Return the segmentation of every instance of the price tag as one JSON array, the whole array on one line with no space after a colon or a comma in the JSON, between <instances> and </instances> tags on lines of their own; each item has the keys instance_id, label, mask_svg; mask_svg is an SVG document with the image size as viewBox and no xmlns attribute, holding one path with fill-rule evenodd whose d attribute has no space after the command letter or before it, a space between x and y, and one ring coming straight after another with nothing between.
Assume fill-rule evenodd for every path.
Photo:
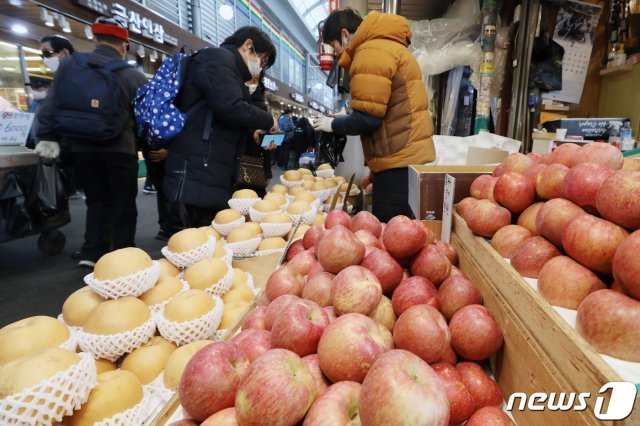
<instances>
[{"instance_id":1,"label":"price tag","mask_svg":"<svg viewBox=\"0 0 640 426\"><path fill-rule=\"evenodd\" d=\"M0 146L5 145L25 145L28 136L34 119L34 113L14 112L4 112L0 114Z\"/></svg>"},{"instance_id":2,"label":"price tag","mask_svg":"<svg viewBox=\"0 0 640 426\"><path fill-rule=\"evenodd\" d=\"M452 176L446 173L445 180L443 202L442 225L441 240L448 243L450 242L452 227L452 217L455 189L455 185L456 179Z\"/></svg>"}]
</instances>

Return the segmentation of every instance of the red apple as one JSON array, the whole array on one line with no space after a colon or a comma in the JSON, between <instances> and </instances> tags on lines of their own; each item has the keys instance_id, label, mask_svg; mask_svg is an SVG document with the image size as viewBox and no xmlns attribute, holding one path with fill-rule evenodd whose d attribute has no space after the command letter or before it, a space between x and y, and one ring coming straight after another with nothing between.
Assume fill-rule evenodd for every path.
<instances>
[{"instance_id":1,"label":"red apple","mask_svg":"<svg viewBox=\"0 0 640 426\"><path fill-rule=\"evenodd\" d=\"M427 234L427 237L425 241L425 245L428 244L434 244L436 240L434 231L430 225L430 221L423 221L418 219L414 219L414 222L418 224L424 228Z\"/></svg>"},{"instance_id":2,"label":"red apple","mask_svg":"<svg viewBox=\"0 0 640 426\"><path fill-rule=\"evenodd\" d=\"M548 166L543 164L536 164L528 170L523 175L528 178L534 187L535 189L537 182L538 178L541 174Z\"/></svg>"},{"instance_id":3,"label":"red apple","mask_svg":"<svg viewBox=\"0 0 640 426\"><path fill-rule=\"evenodd\" d=\"M580 164L587 163L595 163L613 170L617 170L622 168L624 160L622 152L614 146L607 143L589 143L584 145L581 149L576 152L573 163L574 167Z\"/></svg>"},{"instance_id":4,"label":"red apple","mask_svg":"<svg viewBox=\"0 0 640 426\"><path fill-rule=\"evenodd\" d=\"M247 314L243 320L242 327L243 330L251 329L262 330L266 330L266 324L265 324L267 308L266 306L258 306Z\"/></svg>"},{"instance_id":5,"label":"red apple","mask_svg":"<svg viewBox=\"0 0 640 426\"><path fill-rule=\"evenodd\" d=\"M492 174L493 177L499 177L503 174L505 173L504 170L503 164L501 163L496 166Z\"/></svg>"},{"instance_id":6,"label":"red apple","mask_svg":"<svg viewBox=\"0 0 640 426\"><path fill-rule=\"evenodd\" d=\"M452 265L458 265L458 256L453 246L449 243L442 241L438 240L434 242L436 246L444 256L448 258Z\"/></svg>"},{"instance_id":7,"label":"red apple","mask_svg":"<svg viewBox=\"0 0 640 426\"><path fill-rule=\"evenodd\" d=\"M501 228L511 223L511 214L509 210L494 203L488 200L478 200L474 205L470 207L467 215L465 219L470 230L476 234L487 237L491 237Z\"/></svg>"},{"instance_id":8,"label":"red apple","mask_svg":"<svg viewBox=\"0 0 640 426\"><path fill-rule=\"evenodd\" d=\"M291 261L287 263L287 267L292 269L302 276L307 276L312 266L316 263L316 259L314 255L309 249L300 253L293 257Z\"/></svg>"},{"instance_id":9,"label":"red apple","mask_svg":"<svg viewBox=\"0 0 640 426\"><path fill-rule=\"evenodd\" d=\"M620 244L615 253L612 264L612 271L616 281L622 290L627 294L635 299L640 300L640 262L638 258L640 251L640 231L635 231Z\"/></svg>"},{"instance_id":10,"label":"red apple","mask_svg":"<svg viewBox=\"0 0 640 426\"><path fill-rule=\"evenodd\" d=\"M338 224L322 236L316 251L318 259L323 268L328 272L336 274L349 266L360 264L364 258L365 252L365 247L348 229L343 226Z\"/></svg>"},{"instance_id":11,"label":"red apple","mask_svg":"<svg viewBox=\"0 0 640 426\"><path fill-rule=\"evenodd\" d=\"M424 247L416 256L411 263L411 271L414 276L421 276L427 279L437 286L441 284L450 274L452 265L448 258L442 254L440 250L433 244L429 244Z\"/></svg>"},{"instance_id":12,"label":"red apple","mask_svg":"<svg viewBox=\"0 0 640 426\"><path fill-rule=\"evenodd\" d=\"M493 406L489 406L481 408L474 413L464 426L511 426L514 424L507 415L501 408Z\"/></svg>"},{"instance_id":13,"label":"red apple","mask_svg":"<svg viewBox=\"0 0 640 426\"><path fill-rule=\"evenodd\" d=\"M612 271L612 263L615 252L620 244L628 234L623 228L612 223L594 216L585 214L576 217L567 224L562 234L562 241L564 249L569 256L583 265L595 272L609 275Z\"/></svg>"},{"instance_id":14,"label":"red apple","mask_svg":"<svg viewBox=\"0 0 640 426\"><path fill-rule=\"evenodd\" d=\"M319 273L325 272L321 265L319 261L316 261L311 267L307 275L307 281L315 275Z\"/></svg>"},{"instance_id":15,"label":"red apple","mask_svg":"<svg viewBox=\"0 0 640 426\"><path fill-rule=\"evenodd\" d=\"M393 332L393 331L397 318L395 313L390 299L383 295L380 300L378 305L368 316L375 321L380 324L386 327L389 331Z\"/></svg>"},{"instance_id":16,"label":"red apple","mask_svg":"<svg viewBox=\"0 0 640 426\"><path fill-rule=\"evenodd\" d=\"M319 235L321 235L324 231L323 226L317 225L308 229L305 233L302 240L304 248L307 249L313 247Z\"/></svg>"},{"instance_id":17,"label":"red apple","mask_svg":"<svg viewBox=\"0 0 640 426\"><path fill-rule=\"evenodd\" d=\"M377 238L382 234L382 224L374 215L367 211L363 210L356 214L352 220L350 227L350 230L355 233L360 230L366 230L370 232Z\"/></svg>"},{"instance_id":18,"label":"red apple","mask_svg":"<svg viewBox=\"0 0 640 426\"><path fill-rule=\"evenodd\" d=\"M419 251L427 242L430 237L426 228L405 216L396 216L389 221L382 236L384 244L387 250L395 259L404 258L411 256Z\"/></svg>"},{"instance_id":19,"label":"red apple","mask_svg":"<svg viewBox=\"0 0 640 426\"><path fill-rule=\"evenodd\" d=\"M314 378L316 386L317 392L317 397L320 398L331 384L321 371L319 362L319 358L317 354L312 354L306 356L301 359L309 369Z\"/></svg>"},{"instance_id":20,"label":"red apple","mask_svg":"<svg viewBox=\"0 0 640 426\"><path fill-rule=\"evenodd\" d=\"M359 407L360 420L363 425L418 425L447 426L449 422L449 405L445 389L438 376L429 365L412 353L402 350L393 350L379 357L372 367L363 383L360 394Z\"/></svg>"},{"instance_id":21,"label":"red apple","mask_svg":"<svg viewBox=\"0 0 640 426\"><path fill-rule=\"evenodd\" d=\"M252 362L260 355L268 350L272 349L271 340L271 332L264 330L247 329L242 331L230 340L237 345L246 355L250 362Z\"/></svg>"},{"instance_id":22,"label":"red apple","mask_svg":"<svg viewBox=\"0 0 640 426\"><path fill-rule=\"evenodd\" d=\"M287 261L289 261L296 255L301 252L305 250L302 239L301 239L294 241L287 252Z\"/></svg>"},{"instance_id":23,"label":"red apple","mask_svg":"<svg viewBox=\"0 0 640 426\"><path fill-rule=\"evenodd\" d=\"M599 190L607 178L614 173L610 168L592 163L582 163L571 169L565 178L562 189L563 198L570 200L590 213L596 213L596 197Z\"/></svg>"},{"instance_id":24,"label":"red apple","mask_svg":"<svg viewBox=\"0 0 640 426\"><path fill-rule=\"evenodd\" d=\"M507 225L496 232L491 240L491 245L503 258L511 258L513 255L517 247L525 240L532 237L534 235L528 229L518 225Z\"/></svg>"},{"instance_id":25,"label":"red apple","mask_svg":"<svg viewBox=\"0 0 640 426\"><path fill-rule=\"evenodd\" d=\"M362 229L354 232L354 236L365 245L366 248L376 248L381 249L382 247L377 237L374 236L371 232L367 230Z\"/></svg>"},{"instance_id":26,"label":"red apple","mask_svg":"<svg viewBox=\"0 0 640 426\"><path fill-rule=\"evenodd\" d=\"M502 171L504 175L509 172L513 172L523 174L532 167L533 167L535 163L532 159L521 153L513 153L508 156L502 163Z\"/></svg>"},{"instance_id":27,"label":"red apple","mask_svg":"<svg viewBox=\"0 0 640 426\"><path fill-rule=\"evenodd\" d=\"M274 348L281 348L289 350L302 357L316 352L318 343L325 329L329 324L329 318L322 308L314 302L302 299L290 303L274 321L271 331L271 343Z\"/></svg>"},{"instance_id":28,"label":"red apple","mask_svg":"<svg viewBox=\"0 0 640 426\"><path fill-rule=\"evenodd\" d=\"M523 211L520 215L518 219L517 224L529 230L533 236L539 235L536 226L536 221L537 215L539 211L544 204L543 202L539 202L533 204Z\"/></svg>"},{"instance_id":29,"label":"red apple","mask_svg":"<svg viewBox=\"0 0 640 426\"><path fill-rule=\"evenodd\" d=\"M234 399L241 380L247 376L251 368L250 363L244 352L235 344L231 342L215 342L204 347L193 356L185 368L180 381L179 390L180 403L194 418L201 421L206 419L216 412L234 405Z\"/></svg>"},{"instance_id":30,"label":"red apple","mask_svg":"<svg viewBox=\"0 0 640 426\"><path fill-rule=\"evenodd\" d=\"M326 229L331 229L338 225L340 225L348 229L351 223L351 219L348 213L341 210L336 209L328 213L325 221L325 225L324 225Z\"/></svg>"},{"instance_id":31,"label":"red apple","mask_svg":"<svg viewBox=\"0 0 640 426\"><path fill-rule=\"evenodd\" d=\"M640 330L638 326L640 319L640 302L613 290L604 289L592 293L585 298L578 309L576 324L576 331L599 352L626 361L640 362Z\"/></svg>"},{"instance_id":32,"label":"red apple","mask_svg":"<svg viewBox=\"0 0 640 426\"><path fill-rule=\"evenodd\" d=\"M353 381L343 381L332 385L313 403L304 421L303 426L347 425L359 425L358 403L361 389L361 384Z\"/></svg>"},{"instance_id":33,"label":"red apple","mask_svg":"<svg viewBox=\"0 0 640 426\"><path fill-rule=\"evenodd\" d=\"M265 293L263 291L258 298L257 301L257 306L261 307L265 307L269 305L270 303L270 302Z\"/></svg>"},{"instance_id":34,"label":"red apple","mask_svg":"<svg viewBox=\"0 0 640 426\"><path fill-rule=\"evenodd\" d=\"M367 315L373 311L380 301L382 294L382 289L376 276L369 270L360 266L350 266L337 274L332 285L331 294L332 305L338 315L342 315L346 313L358 313Z\"/></svg>"},{"instance_id":35,"label":"red apple","mask_svg":"<svg viewBox=\"0 0 640 426\"><path fill-rule=\"evenodd\" d=\"M208 418L199 426L238 426L236 415L235 407L232 407L219 411Z\"/></svg>"},{"instance_id":36,"label":"red apple","mask_svg":"<svg viewBox=\"0 0 640 426\"><path fill-rule=\"evenodd\" d=\"M169 426L197 426L200 424L199 423L192 419L183 419L179 420L170 424Z\"/></svg>"},{"instance_id":37,"label":"red apple","mask_svg":"<svg viewBox=\"0 0 640 426\"><path fill-rule=\"evenodd\" d=\"M400 315L393 330L393 337L397 348L407 350L417 355L427 363L432 363L438 361L445 353L450 344L450 335L446 320L439 311L429 305L414 305Z\"/></svg>"},{"instance_id":38,"label":"red apple","mask_svg":"<svg viewBox=\"0 0 640 426\"><path fill-rule=\"evenodd\" d=\"M567 224L576 217L580 215L586 214L581 208L570 201L560 198L556 198L546 202L536 216L536 227L540 235L548 240L558 247L562 247L562 233Z\"/></svg>"},{"instance_id":39,"label":"red apple","mask_svg":"<svg viewBox=\"0 0 640 426\"><path fill-rule=\"evenodd\" d=\"M450 277L454 276L458 276L465 277L466 279L466 275L458 268L456 266L452 266Z\"/></svg>"},{"instance_id":40,"label":"red apple","mask_svg":"<svg viewBox=\"0 0 640 426\"><path fill-rule=\"evenodd\" d=\"M535 183L536 193L539 198L550 200L551 199L562 197L562 188L564 180L570 169L566 166L562 164L551 164L538 175Z\"/></svg>"},{"instance_id":41,"label":"red apple","mask_svg":"<svg viewBox=\"0 0 640 426\"><path fill-rule=\"evenodd\" d=\"M598 192L596 198L596 204L598 212L606 219L617 224L633 231L640 228L640 171L630 171L622 170L616 172L605 181Z\"/></svg>"},{"instance_id":42,"label":"red apple","mask_svg":"<svg viewBox=\"0 0 640 426\"><path fill-rule=\"evenodd\" d=\"M515 250L511 259L511 264L515 270L519 272L522 276L530 278L537 278L543 266L551 259L561 255L560 251L551 243L544 238L539 236L534 236L523 241Z\"/></svg>"},{"instance_id":43,"label":"red apple","mask_svg":"<svg viewBox=\"0 0 640 426\"><path fill-rule=\"evenodd\" d=\"M438 363L444 363L452 365L456 365L457 361L458 361L457 356L457 355L451 346L449 346L445 352L440 360L438 360Z\"/></svg>"},{"instance_id":44,"label":"red apple","mask_svg":"<svg viewBox=\"0 0 640 426\"><path fill-rule=\"evenodd\" d=\"M271 330L273 325L275 321L281 314L289 304L300 300L299 296L291 295L283 295L273 300L268 306L265 315L265 330Z\"/></svg>"},{"instance_id":45,"label":"red apple","mask_svg":"<svg viewBox=\"0 0 640 426\"><path fill-rule=\"evenodd\" d=\"M235 397L236 416L240 425L261 424L267 421L271 424L293 425L302 420L316 397L316 385L312 374L299 356L292 352L282 349L273 349L266 352L253 362L250 373L241 382Z\"/></svg>"},{"instance_id":46,"label":"red apple","mask_svg":"<svg viewBox=\"0 0 640 426\"><path fill-rule=\"evenodd\" d=\"M520 173L508 172L499 177L494 188L494 197L497 202L514 213L519 213L523 211L535 201L535 189L530 180Z\"/></svg>"},{"instance_id":47,"label":"red apple","mask_svg":"<svg viewBox=\"0 0 640 426\"><path fill-rule=\"evenodd\" d=\"M557 147L551 154L550 160L550 164L558 163L564 165L568 167L572 167L574 162L574 158L581 147L579 145L571 143L566 143Z\"/></svg>"},{"instance_id":48,"label":"red apple","mask_svg":"<svg viewBox=\"0 0 640 426\"><path fill-rule=\"evenodd\" d=\"M294 269L287 266L282 266L271 274L268 279L265 286L265 293L270 301L272 301L280 296L288 294L300 296L305 283L302 275Z\"/></svg>"},{"instance_id":49,"label":"red apple","mask_svg":"<svg viewBox=\"0 0 640 426\"><path fill-rule=\"evenodd\" d=\"M450 417L450 423L455 425L464 423L474 412L475 408L475 404L472 396L463 384L460 374L453 365L442 363L438 363L431 366L441 380L446 392L449 403Z\"/></svg>"},{"instance_id":50,"label":"red apple","mask_svg":"<svg viewBox=\"0 0 640 426\"><path fill-rule=\"evenodd\" d=\"M495 406L500 407L503 403L503 397L499 387L495 381L489 377L481 366L473 362L459 362L455 367L459 373L465 387L473 397L476 410L489 406Z\"/></svg>"},{"instance_id":51,"label":"red apple","mask_svg":"<svg viewBox=\"0 0 640 426\"><path fill-rule=\"evenodd\" d=\"M475 198L471 197L467 197L460 201L456 206L456 210L459 215L466 220L467 216L470 212L472 207L478 200Z\"/></svg>"},{"instance_id":52,"label":"red apple","mask_svg":"<svg viewBox=\"0 0 640 426\"><path fill-rule=\"evenodd\" d=\"M484 174L477 177L472 183L470 187L470 195L477 199L485 199L489 198L485 195L488 194L487 186L491 185L491 181L495 179L490 175Z\"/></svg>"},{"instance_id":53,"label":"red apple","mask_svg":"<svg viewBox=\"0 0 640 426\"><path fill-rule=\"evenodd\" d=\"M502 345L503 341L503 335L501 329L495 321L490 311L482 305L469 305L462 308L455 313L451 319L449 325L451 336L451 345L458 355L466 359L475 361L479 361L488 358L497 352Z\"/></svg>"},{"instance_id":54,"label":"red apple","mask_svg":"<svg viewBox=\"0 0 640 426\"><path fill-rule=\"evenodd\" d=\"M551 153L546 153L542 155L539 161L541 164L545 164L550 165L551 163Z\"/></svg>"},{"instance_id":55,"label":"red apple","mask_svg":"<svg viewBox=\"0 0 640 426\"><path fill-rule=\"evenodd\" d=\"M526 156L533 160L535 164L540 163L541 160L543 156L542 154L535 152L529 152L531 153L527 153Z\"/></svg>"},{"instance_id":56,"label":"red apple","mask_svg":"<svg viewBox=\"0 0 640 426\"><path fill-rule=\"evenodd\" d=\"M582 300L592 292L606 288L605 284L593 272L566 256L558 256L548 261L541 270L538 277L538 290L545 299L552 305L574 310L577 310Z\"/></svg>"},{"instance_id":57,"label":"red apple","mask_svg":"<svg viewBox=\"0 0 640 426\"><path fill-rule=\"evenodd\" d=\"M369 270L376 275L380 283L383 293L391 293L401 281L403 276L403 270L399 263L394 259L384 250L374 248L366 255L361 265L363 267Z\"/></svg>"},{"instance_id":58,"label":"red apple","mask_svg":"<svg viewBox=\"0 0 640 426\"><path fill-rule=\"evenodd\" d=\"M320 366L325 375L334 383L347 380L362 382L374 361L383 353L394 348L393 339L388 329L365 316L354 312L339 317L328 326L321 338L318 347L318 353L320 361Z\"/></svg>"},{"instance_id":59,"label":"red apple","mask_svg":"<svg viewBox=\"0 0 640 426\"><path fill-rule=\"evenodd\" d=\"M328 306L323 308L329 319L330 323L337 319L337 315L333 306Z\"/></svg>"},{"instance_id":60,"label":"red apple","mask_svg":"<svg viewBox=\"0 0 640 426\"><path fill-rule=\"evenodd\" d=\"M625 291L622 288L618 282L614 280L611 284L609 288L610 290L618 292L622 294L626 295Z\"/></svg>"},{"instance_id":61,"label":"red apple","mask_svg":"<svg viewBox=\"0 0 640 426\"><path fill-rule=\"evenodd\" d=\"M422 277L416 276L407 279L400 283L394 292L392 298L393 309L397 315L401 315L405 311L412 306L422 304L428 304L438 309L440 308L437 298L437 291L434 285L428 280Z\"/></svg>"},{"instance_id":62,"label":"red apple","mask_svg":"<svg viewBox=\"0 0 640 426\"><path fill-rule=\"evenodd\" d=\"M302 292L302 298L312 301L323 307L331 305L331 290L333 285L334 275L327 272L320 272L308 278Z\"/></svg>"},{"instance_id":63,"label":"red apple","mask_svg":"<svg viewBox=\"0 0 640 426\"><path fill-rule=\"evenodd\" d=\"M465 306L476 304L481 306L482 302L482 296L478 289L466 278L462 276L454 276L446 279L438 289L437 298L440 305L440 310L448 322L452 318L454 314Z\"/></svg>"}]
</instances>

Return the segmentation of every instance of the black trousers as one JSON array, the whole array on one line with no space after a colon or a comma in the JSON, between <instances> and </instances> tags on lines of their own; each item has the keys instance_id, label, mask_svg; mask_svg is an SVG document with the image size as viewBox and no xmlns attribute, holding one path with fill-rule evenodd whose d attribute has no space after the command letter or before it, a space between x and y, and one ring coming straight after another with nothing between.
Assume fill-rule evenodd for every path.
<instances>
[{"instance_id":1,"label":"black trousers","mask_svg":"<svg viewBox=\"0 0 640 426\"><path fill-rule=\"evenodd\" d=\"M372 208L372 212L380 221L387 222L395 216L400 215L412 216L408 201L408 167L388 170L374 174Z\"/></svg>"},{"instance_id":2,"label":"black trousers","mask_svg":"<svg viewBox=\"0 0 640 426\"><path fill-rule=\"evenodd\" d=\"M81 252L87 260L96 260L105 253L116 249L134 246L137 215L136 201L138 166L137 156L123 153L87 152L89 153L74 153L74 164L77 177L85 191L87 211L85 237Z\"/></svg>"},{"instance_id":3,"label":"black trousers","mask_svg":"<svg viewBox=\"0 0 640 426\"><path fill-rule=\"evenodd\" d=\"M185 225L180 203L173 202L168 199L163 189L163 182L165 174L165 161L157 162L153 162L148 159L146 153L143 153L145 158L145 163L147 171L147 179L153 185L156 190L158 218L158 223L161 230L171 235L183 229Z\"/></svg>"},{"instance_id":4,"label":"black trousers","mask_svg":"<svg viewBox=\"0 0 640 426\"><path fill-rule=\"evenodd\" d=\"M210 226L212 221L219 210L192 205L185 205L187 216L187 223L188 227L195 228L206 226Z\"/></svg>"}]
</instances>

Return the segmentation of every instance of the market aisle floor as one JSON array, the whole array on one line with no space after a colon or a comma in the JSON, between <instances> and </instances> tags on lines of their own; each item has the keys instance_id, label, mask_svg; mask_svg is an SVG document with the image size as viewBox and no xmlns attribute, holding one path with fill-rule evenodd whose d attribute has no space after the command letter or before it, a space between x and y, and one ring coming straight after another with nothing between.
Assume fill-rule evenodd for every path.
<instances>
[{"instance_id":1,"label":"market aisle floor","mask_svg":"<svg viewBox=\"0 0 640 426\"><path fill-rule=\"evenodd\" d=\"M53 256L45 256L37 248L37 236L35 236L0 244L0 327L23 318L36 315L46 315L57 316L61 311L62 305L70 293L83 286L83 278L90 270L77 267L77 260L71 259L70 254L82 245L85 222L85 206L82 198L70 200L71 222L61 229L67 239L65 248L60 254ZM154 258L160 257L160 249L166 244L154 239L158 229L157 222L156 199L155 195L145 195L140 191L137 198L138 216L136 243L139 247L145 250ZM138 181L140 190L143 188L144 178Z\"/></svg>"}]
</instances>

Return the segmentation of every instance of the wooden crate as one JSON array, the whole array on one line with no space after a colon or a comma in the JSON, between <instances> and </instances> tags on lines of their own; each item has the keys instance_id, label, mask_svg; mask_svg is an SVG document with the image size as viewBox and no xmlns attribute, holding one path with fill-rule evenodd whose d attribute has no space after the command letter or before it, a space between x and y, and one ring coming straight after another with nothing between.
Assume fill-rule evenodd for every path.
<instances>
[{"instance_id":1,"label":"wooden crate","mask_svg":"<svg viewBox=\"0 0 640 426\"><path fill-rule=\"evenodd\" d=\"M588 401L588 409L583 411L512 411L518 425L580 425L601 424L640 425L640 410L636 409L625 421L613 423L602 422L595 417L593 409L599 389L608 382L623 380L584 339L572 328L565 321L537 291L533 288L482 238L474 236L460 216L455 213L452 243L459 254L460 268L481 291L485 304L492 312L503 331L505 340L503 348L492 360L497 381L507 402L511 393L520 392L530 395L536 392L590 392L592 396Z\"/></svg>"},{"instance_id":2,"label":"wooden crate","mask_svg":"<svg viewBox=\"0 0 640 426\"><path fill-rule=\"evenodd\" d=\"M227 340L234 336L240 328L245 316L256 307L258 299L262 293L267 280L271 274L277 267L282 254L273 254L269 255L234 261L233 266L251 274L254 280L254 285L259 291L255 298L242 313L237 321L228 330L223 340ZM162 426L166 425L180 406L177 392L169 401L153 418L150 423L151 426Z\"/></svg>"}]
</instances>

